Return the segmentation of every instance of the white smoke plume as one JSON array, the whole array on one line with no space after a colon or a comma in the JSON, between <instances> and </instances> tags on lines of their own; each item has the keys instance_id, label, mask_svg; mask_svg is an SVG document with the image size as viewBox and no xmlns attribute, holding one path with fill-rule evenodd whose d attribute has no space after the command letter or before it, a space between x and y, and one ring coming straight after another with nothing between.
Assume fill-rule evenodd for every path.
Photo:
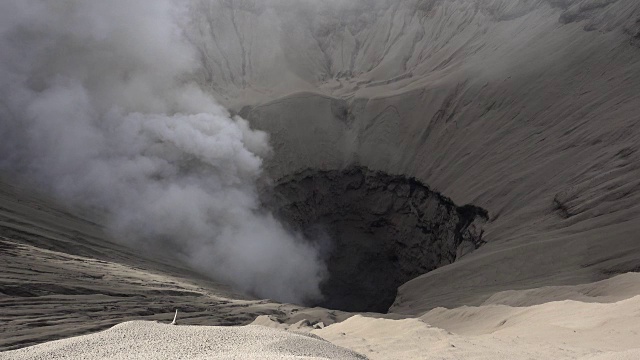
<instances>
[{"instance_id":1,"label":"white smoke plume","mask_svg":"<svg viewBox=\"0 0 640 360\"><path fill-rule=\"evenodd\" d=\"M108 214L109 228L116 238L142 248L173 252L197 270L228 282L245 291L287 302L303 302L320 297L319 284L326 271L316 249L298 235L290 233L269 213L261 209L255 184L262 172L262 157L269 153L267 134L249 129L247 121L231 115L189 79L199 66L195 51L182 35L181 25L189 21L187 3L168 0L63 0L4 0L0 4L0 164L3 172L30 178L68 203L103 210Z\"/></svg>"}]
</instances>

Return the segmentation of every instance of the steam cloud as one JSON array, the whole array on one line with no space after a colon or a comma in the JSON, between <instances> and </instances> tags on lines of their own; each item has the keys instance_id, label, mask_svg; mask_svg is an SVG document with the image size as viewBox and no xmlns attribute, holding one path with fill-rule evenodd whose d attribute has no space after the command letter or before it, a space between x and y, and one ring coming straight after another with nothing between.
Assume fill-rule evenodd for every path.
<instances>
[{"instance_id":1,"label":"steam cloud","mask_svg":"<svg viewBox=\"0 0 640 360\"><path fill-rule=\"evenodd\" d=\"M117 238L143 248L174 252L196 269L228 282L243 290L283 301L302 302L320 297L319 284L326 271L316 248L297 235L289 233L271 214L261 209L255 185L261 174L262 157L269 152L267 134L250 129L246 120L231 116L189 78L199 67L194 48L182 37L181 25L189 21L187 5L169 0L94 0L70 1L8 0L0 3L0 165L3 171L33 179L68 203L105 210L109 215L109 228Z\"/></svg>"}]
</instances>

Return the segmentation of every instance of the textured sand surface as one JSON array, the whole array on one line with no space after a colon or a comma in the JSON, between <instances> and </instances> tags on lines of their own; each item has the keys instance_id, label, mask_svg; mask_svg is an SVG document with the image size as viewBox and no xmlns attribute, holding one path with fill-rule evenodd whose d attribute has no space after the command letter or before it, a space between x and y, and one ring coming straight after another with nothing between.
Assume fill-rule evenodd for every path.
<instances>
[{"instance_id":1,"label":"textured sand surface","mask_svg":"<svg viewBox=\"0 0 640 360\"><path fill-rule=\"evenodd\" d=\"M450 310L442 308L435 309L419 318L399 320L378 319L355 316L343 322L312 332L340 346L352 349L374 359L586 359L636 359L640 357L640 291L640 274L630 274L616 277L608 281L586 287L582 286L518 292L513 292L500 298L504 301L509 297L515 301L526 296L531 302L541 302L548 298L580 294L581 301L565 300L523 307L490 304L477 307L463 307ZM588 298L592 301L624 300L603 303L583 302ZM627 287L632 284L633 291Z\"/></svg>"},{"instance_id":2,"label":"textured sand surface","mask_svg":"<svg viewBox=\"0 0 640 360\"><path fill-rule=\"evenodd\" d=\"M305 359L364 359L364 357L346 349L340 348L328 342L316 337L257 326L233 327L177 326L150 322L134 321L120 324L100 333L51 342L27 348L7 352L0 355L1 359L12 360L112 359L138 359L142 360L165 359Z\"/></svg>"},{"instance_id":3,"label":"textured sand surface","mask_svg":"<svg viewBox=\"0 0 640 360\"><path fill-rule=\"evenodd\" d=\"M640 357L640 274L626 274L593 284L508 292L494 297L493 302L517 302L524 298L540 305L510 306L490 303L477 307L463 307L451 310L442 308L434 309L421 317L393 320L356 315L342 322L325 327L305 321L287 326L267 317L261 317L251 326L235 327L174 326L152 322L133 321L117 325L110 329L95 334L50 342L0 354L0 359L162 359L166 358L199 359L398 359L482 359L489 360L526 359L631 360ZM548 301L560 297L573 297L581 300Z\"/></svg>"}]
</instances>

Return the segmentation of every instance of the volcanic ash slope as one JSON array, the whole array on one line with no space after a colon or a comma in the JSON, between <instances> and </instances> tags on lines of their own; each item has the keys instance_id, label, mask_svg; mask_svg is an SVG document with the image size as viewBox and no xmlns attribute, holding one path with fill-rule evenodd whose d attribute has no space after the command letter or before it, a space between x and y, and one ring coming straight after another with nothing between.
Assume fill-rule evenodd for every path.
<instances>
[{"instance_id":1,"label":"volcanic ash slope","mask_svg":"<svg viewBox=\"0 0 640 360\"><path fill-rule=\"evenodd\" d=\"M638 112L640 105L640 3L634 0L537 0L373 1L351 2L301 2L298 7L286 1L213 3L198 12L201 21L194 21L191 38L201 47L206 66L201 78L224 103L240 112L255 127L269 131L275 152L267 167L275 179L309 168L338 169L355 164L384 172L412 176L460 204L470 203L489 210L490 220L485 229L486 246L455 263L419 277L402 286L391 311L416 315L439 306L479 305L495 292L551 285L572 285L597 281L640 268L640 206L640 130Z\"/></svg>"}]
</instances>

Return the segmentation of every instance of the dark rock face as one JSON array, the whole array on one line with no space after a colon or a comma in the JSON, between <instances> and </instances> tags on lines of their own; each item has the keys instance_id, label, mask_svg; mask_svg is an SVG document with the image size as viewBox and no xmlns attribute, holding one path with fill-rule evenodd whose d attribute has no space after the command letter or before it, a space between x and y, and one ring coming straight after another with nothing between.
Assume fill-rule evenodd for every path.
<instances>
[{"instance_id":1,"label":"dark rock face","mask_svg":"<svg viewBox=\"0 0 640 360\"><path fill-rule=\"evenodd\" d=\"M275 186L274 191L266 202L274 208L276 214L295 229L318 242L326 252L329 274L329 278L321 285L325 299L317 305L339 310L386 312L394 300L397 288L408 280L454 261L460 256L479 247L483 243L481 226L488 218L487 210L471 205L458 207L449 199L430 189L416 180L372 171L360 167L339 171L327 171L307 170L284 178Z\"/></svg>"}]
</instances>

